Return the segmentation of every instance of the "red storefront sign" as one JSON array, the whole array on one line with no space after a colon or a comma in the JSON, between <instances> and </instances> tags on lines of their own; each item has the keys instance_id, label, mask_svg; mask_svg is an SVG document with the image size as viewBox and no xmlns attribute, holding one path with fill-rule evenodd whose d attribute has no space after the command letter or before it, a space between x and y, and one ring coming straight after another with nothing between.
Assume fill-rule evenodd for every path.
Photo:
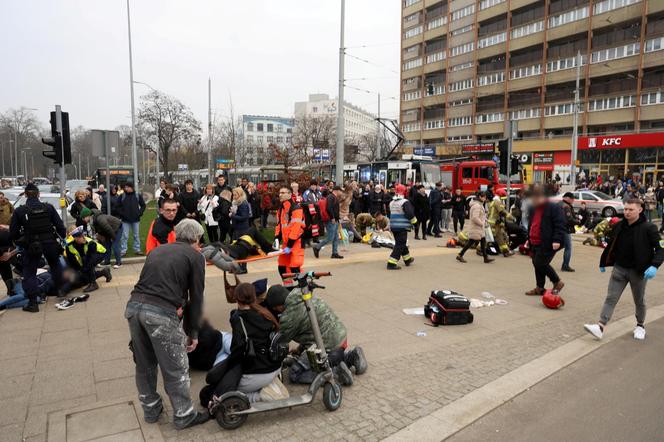
<instances>
[{"instance_id":1,"label":"red storefront sign","mask_svg":"<svg viewBox=\"0 0 664 442\"><path fill-rule=\"evenodd\" d=\"M601 136L585 136L579 137L578 146L579 150L592 149L616 149L627 148L650 147L664 147L664 132L659 132L655 133L629 134L623 135Z\"/></svg>"},{"instance_id":2,"label":"red storefront sign","mask_svg":"<svg viewBox=\"0 0 664 442\"><path fill-rule=\"evenodd\" d=\"M462 153L466 154L487 153L495 153L495 147L493 143L480 143L478 144L468 144L462 145Z\"/></svg>"}]
</instances>

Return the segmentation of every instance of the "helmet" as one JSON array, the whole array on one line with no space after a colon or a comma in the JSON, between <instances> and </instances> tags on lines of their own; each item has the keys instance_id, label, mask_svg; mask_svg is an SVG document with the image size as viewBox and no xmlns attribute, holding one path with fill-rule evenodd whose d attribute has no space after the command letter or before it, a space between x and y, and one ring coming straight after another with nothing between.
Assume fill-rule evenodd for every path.
<instances>
[{"instance_id":1,"label":"helmet","mask_svg":"<svg viewBox=\"0 0 664 442\"><path fill-rule=\"evenodd\" d=\"M449 248L455 248L457 246L457 242L456 239L452 238L448 240L446 246Z\"/></svg>"},{"instance_id":2,"label":"helmet","mask_svg":"<svg viewBox=\"0 0 664 442\"><path fill-rule=\"evenodd\" d=\"M552 309L557 309L565 305L565 302L561 296L553 293L551 289L547 289L542 297L542 302L547 308Z\"/></svg>"},{"instance_id":3,"label":"helmet","mask_svg":"<svg viewBox=\"0 0 664 442\"><path fill-rule=\"evenodd\" d=\"M620 218L616 217L612 217L609 222L610 225L612 226L616 224L620 221Z\"/></svg>"},{"instance_id":4,"label":"helmet","mask_svg":"<svg viewBox=\"0 0 664 442\"><path fill-rule=\"evenodd\" d=\"M506 197L507 195L506 189L504 188L500 188L495 191L495 195L501 197Z\"/></svg>"}]
</instances>

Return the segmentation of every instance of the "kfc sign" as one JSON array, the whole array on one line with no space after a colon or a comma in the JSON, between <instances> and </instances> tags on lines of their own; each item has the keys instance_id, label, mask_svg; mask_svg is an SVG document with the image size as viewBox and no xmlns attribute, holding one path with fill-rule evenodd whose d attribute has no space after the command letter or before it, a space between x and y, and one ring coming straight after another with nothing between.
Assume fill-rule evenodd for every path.
<instances>
[{"instance_id":1,"label":"kfc sign","mask_svg":"<svg viewBox=\"0 0 664 442\"><path fill-rule=\"evenodd\" d=\"M600 149L623 148L650 147L664 147L664 133L659 132L657 133L629 134L630 135L611 136L579 137L578 147L582 150L600 148Z\"/></svg>"}]
</instances>

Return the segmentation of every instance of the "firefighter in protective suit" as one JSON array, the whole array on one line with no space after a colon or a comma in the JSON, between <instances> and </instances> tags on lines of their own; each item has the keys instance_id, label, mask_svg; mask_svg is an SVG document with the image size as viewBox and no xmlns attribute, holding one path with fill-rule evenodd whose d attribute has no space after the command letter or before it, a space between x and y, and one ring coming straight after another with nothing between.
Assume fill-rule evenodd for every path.
<instances>
[{"instance_id":1,"label":"firefighter in protective suit","mask_svg":"<svg viewBox=\"0 0 664 442\"><path fill-rule=\"evenodd\" d=\"M275 230L275 240L279 240L282 245L283 254L279 256L278 263L278 269L283 278L284 273L299 273L304 263L304 250L302 246L302 239L305 229L304 213L301 207L296 203L292 201L292 190L288 187L282 186L279 191L280 206L277 212L277 224Z\"/></svg>"},{"instance_id":2,"label":"firefighter in protective suit","mask_svg":"<svg viewBox=\"0 0 664 442\"><path fill-rule=\"evenodd\" d=\"M401 268L398 264L399 260L403 258L405 265L409 266L414 262L414 258L410 256L407 241L408 232L412 229L412 227L417 221L414 208L411 202L400 194L396 194L389 205L391 230L395 240L395 244L387 263L387 270L397 270Z\"/></svg>"},{"instance_id":3,"label":"firefighter in protective suit","mask_svg":"<svg viewBox=\"0 0 664 442\"><path fill-rule=\"evenodd\" d=\"M490 205L489 210L488 221L492 229L495 241L504 257L508 257L513 254L509 247L509 238L506 231L506 221L514 221L514 217L507 211L499 195L495 195Z\"/></svg>"},{"instance_id":4,"label":"firefighter in protective suit","mask_svg":"<svg viewBox=\"0 0 664 442\"><path fill-rule=\"evenodd\" d=\"M51 204L42 203L39 199L39 191L36 185L29 183L25 188L26 203L14 211L10 223L10 235L15 244L23 248L23 286L29 302L22 310L33 313L39 311L37 297L41 294L36 273L43 255L48 263L58 296L65 296L62 291L63 279L63 272L59 259L62 252L61 239L65 237L66 233L65 227L55 208Z\"/></svg>"}]
</instances>

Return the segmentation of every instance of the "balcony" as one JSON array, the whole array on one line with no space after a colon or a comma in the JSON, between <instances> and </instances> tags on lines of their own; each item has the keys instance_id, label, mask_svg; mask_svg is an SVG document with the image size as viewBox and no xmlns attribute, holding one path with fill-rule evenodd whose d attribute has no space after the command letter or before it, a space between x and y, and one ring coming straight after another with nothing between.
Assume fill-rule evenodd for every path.
<instances>
[{"instance_id":1,"label":"balcony","mask_svg":"<svg viewBox=\"0 0 664 442\"><path fill-rule=\"evenodd\" d=\"M491 18L496 17L500 15L508 12L508 2L504 0L482 0L480 3L480 9L477 13L477 21L478 23ZM485 8L481 8L484 3Z\"/></svg>"},{"instance_id":2,"label":"balcony","mask_svg":"<svg viewBox=\"0 0 664 442\"><path fill-rule=\"evenodd\" d=\"M540 86L542 79L541 75L537 75L533 76L525 77L511 80L508 84L509 91L529 89L535 88Z\"/></svg>"},{"instance_id":3,"label":"balcony","mask_svg":"<svg viewBox=\"0 0 664 442\"><path fill-rule=\"evenodd\" d=\"M475 135L483 135L499 133L503 133L505 128L505 123L501 121L500 122L484 123L475 125Z\"/></svg>"},{"instance_id":4,"label":"balcony","mask_svg":"<svg viewBox=\"0 0 664 442\"><path fill-rule=\"evenodd\" d=\"M587 31L588 25L588 19L589 7L585 6L574 10L568 11L555 15L549 17L548 26L547 38L549 41L558 39L566 36L573 35Z\"/></svg>"},{"instance_id":5,"label":"balcony","mask_svg":"<svg viewBox=\"0 0 664 442\"><path fill-rule=\"evenodd\" d=\"M664 104L653 105L645 106L641 107L640 112L640 121L653 120L660 120L664 119Z\"/></svg>"},{"instance_id":6,"label":"balcony","mask_svg":"<svg viewBox=\"0 0 664 442\"><path fill-rule=\"evenodd\" d=\"M641 17L644 4L642 0L606 0L595 2L593 8L594 12L592 25L593 29L609 26L613 23L620 23L631 20L636 19ZM657 1L652 1L649 3L657 3Z\"/></svg>"},{"instance_id":7,"label":"balcony","mask_svg":"<svg viewBox=\"0 0 664 442\"><path fill-rule=\"evenodd\" d=\"M500 54L504 54L507 50L506 43L496 44L488 47L482 48L477 50L477 59L483 59L495 56Z\"/></svg>"},{"instance_id":8,"label":"balcony","mask_svg":"<svg viewBox=\"0 0 664 442\"><path fill-rule=\"evenodd\" d=\"M517 37L512 36L512 38L510 41L510 51L513 51L537 45L543 43L544 39L544 33L542 28L542 30ZM534 23L541 23L543 28L544 22L542 21ZM514 34L514 29L511 33Z\"/></svg>"},{"instance_id":9,"label":"balcony","mask_svg":"<svg viewBox=\"0 0 664 442\"><path fill-rule=\"evenodd\" d=\"M608 110L600 112L588 112L586 124L589 125L601 125L628 122L633 122L635 118L635 108L628 108L624 109Z\"/></svg>"},{"instance_id":10,"label":"balcony","mask_svg":"<svg viewBox=\"0 0 664 442\"><path fill-rule=\"evenodd\" d=\"M426 56L426 64L434 63L446 59L446 49L441 50L441 51L430 54Z\"/></svg>"}]
</instances>

